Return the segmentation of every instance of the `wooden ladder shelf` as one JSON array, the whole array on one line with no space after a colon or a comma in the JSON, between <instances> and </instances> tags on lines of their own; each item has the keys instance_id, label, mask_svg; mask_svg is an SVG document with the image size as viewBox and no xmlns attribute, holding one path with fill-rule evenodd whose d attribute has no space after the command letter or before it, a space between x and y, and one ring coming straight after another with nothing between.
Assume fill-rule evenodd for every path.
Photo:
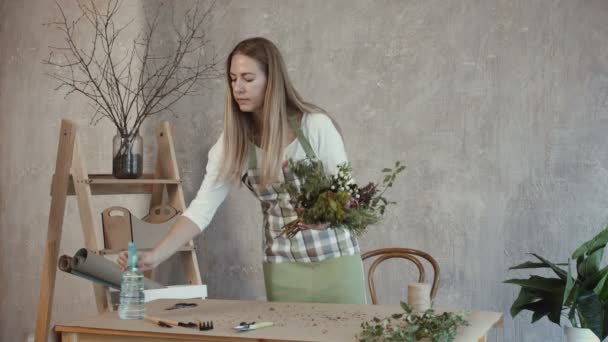
<instances>
[{"instance_id":1,"label":"wooden ladder shelf","mask_svg":"<svg viewBox=\"0 0 608 342\"><path fill-rule=\"evenodd\" d=\"M179 174L173 141L172 126L167 122L162 122L156 131L156 135L158 146L155 172L138 179L115 179L110 175L88 174L84 160L81 155L77 125L69 120L62 120L61 124L55 171L51 187L51 204L48 223L48 230L44 253L40 292L37 311L35 342L47 341L54 292L57 264L67 197L71 195L76 196L84 235L85 247L100 254L108 254L116 251L104 250L104 243L95 237L102 236L99 223L94 220L95 215L92 209L92 195L130 194L151 194L150 209L162 204L165 192L167 204L182 212L186 209L181 180ZM194 245L191 241L180 249L186 278L189 284L202 284ZM98 312L108 311L108 293L104 287L93 283L93 288Z\"/></svg>"}]
</instances>

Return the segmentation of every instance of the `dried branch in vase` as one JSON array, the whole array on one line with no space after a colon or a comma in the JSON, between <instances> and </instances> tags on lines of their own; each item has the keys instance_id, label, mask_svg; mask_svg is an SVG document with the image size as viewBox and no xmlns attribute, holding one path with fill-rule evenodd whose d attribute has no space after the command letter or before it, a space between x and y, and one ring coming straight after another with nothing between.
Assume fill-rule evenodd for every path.
<instances>
[{"instance_id":1,"label":"dried branch in vase","mask_svg":"<svg viewBox=\"0 0 608 342\"><path fill-rule=\"evenodd\" d=\"M157 35L161 10L165 5L158 5L152 17L146 17L144 30L133 39L131 48L124 52L118 51L121 34L134 20L123 25L117 23L117 17L122 4L122 0L110 0L100 8L99 3L92 0L88 2L78 1L80 15L75 19L68 18L61 5L57 3L61 19L46 25L63 32L66 45L59 47L51 46L49 57L43 62L56 68L48 75L60 82L56 90L65 90L66 97L76 92L89 99L95 111L90 122L95 123L104 117L111 121L122 136L135 136L147 117L165 111L175 114L171 107L184 96L197 94L197 84L205 80L219 77L217 57L212 53L205 29L212 15L213 4L204 9L197 5L178 20L180 27L173 23L173 30L176 37L173 50L166 53L155 53L151 46ZM85 44L75 38L84 28L94 31L94 37ZM170 3L169 11L173 13L175 3Z\"/></svg>"}]
</instances>

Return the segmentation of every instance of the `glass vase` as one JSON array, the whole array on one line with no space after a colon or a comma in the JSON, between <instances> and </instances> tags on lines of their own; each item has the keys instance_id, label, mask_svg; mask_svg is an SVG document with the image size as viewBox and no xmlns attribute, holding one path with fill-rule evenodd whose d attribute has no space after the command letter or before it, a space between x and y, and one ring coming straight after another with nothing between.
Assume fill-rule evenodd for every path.
<instances>
[{"instance_id":1,"label":"glass vase","mask_svg":"<svg viewBox=\"0 0 608 342\"><path fill-rule=\"evenodd\" d=\"M121 134L119 131L113 138L113 155L112 174L115 178L124 179L133 179L141 177L143 172L143 146L142 137L137 132L132 134Z\"/></svg>"}]
</instances>

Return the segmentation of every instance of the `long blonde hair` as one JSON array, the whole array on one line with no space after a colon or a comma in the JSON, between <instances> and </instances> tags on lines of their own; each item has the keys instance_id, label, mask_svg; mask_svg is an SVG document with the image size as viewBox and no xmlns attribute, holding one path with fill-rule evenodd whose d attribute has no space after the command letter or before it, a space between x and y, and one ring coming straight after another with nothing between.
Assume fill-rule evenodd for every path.
<instances>
[{"instance_id":1,"label":"long blonde hair","mask_svg":"<svg viewBox=\"0 0 608 342\"><path fill-rule=\"evenodd\" d=\"M256 60L266 75L267 81L262 111L263 121L261 140L262 157L261 162L261 184L264 185L277 180L284 149L287 142L289 129L288 116L296 116L298 123L303 113L320 112L326 113L321 108L303 100L293 86L288 76L286 67L278 48L269 40L259 37L243 40L235 46L226 61L226 73L227 89L225 99L224 132L224 158L220 171L220 178L227 180L240 181L242 171L249 155L250 142L253 142L254 130L253 114L241 112L237 103L233 97L230 75L230 67L233 56L240 54Z\"/></svg>"}]
</instances>

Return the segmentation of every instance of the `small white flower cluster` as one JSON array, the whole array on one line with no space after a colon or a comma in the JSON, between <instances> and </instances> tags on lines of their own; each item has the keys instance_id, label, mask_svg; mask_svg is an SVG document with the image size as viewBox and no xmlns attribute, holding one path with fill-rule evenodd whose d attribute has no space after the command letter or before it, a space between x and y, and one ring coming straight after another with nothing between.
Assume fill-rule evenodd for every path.
<instances>
[{"instance_id":1,"label":"small white flower cluster","mask_svg":"<svg viewBox=\"0 0 608 342\"><path fill-rule=\"evenodd\" d=\"M339 167L339 171L337 175L331 175L331 190L336 192L341 191L346 191L354 198L360 198L358 185L354 181L350 172L350 168L346 165L342 165Z\"/></svg>"}]
</instances>

